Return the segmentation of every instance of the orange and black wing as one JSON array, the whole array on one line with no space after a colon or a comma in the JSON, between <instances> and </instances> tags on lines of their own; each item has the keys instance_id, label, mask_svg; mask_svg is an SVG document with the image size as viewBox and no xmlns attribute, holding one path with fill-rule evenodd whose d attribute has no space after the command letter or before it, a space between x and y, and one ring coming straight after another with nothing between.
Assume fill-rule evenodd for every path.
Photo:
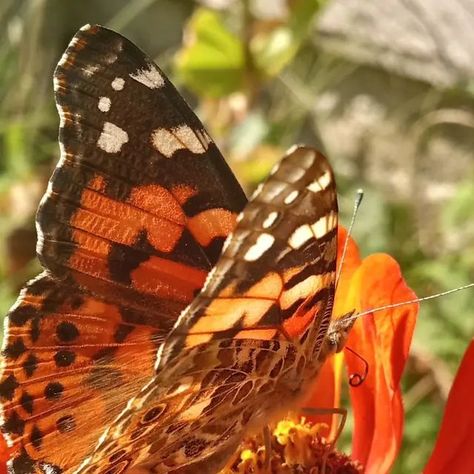
<instances>
[{"instance_id":1,"label":"orange and black wing","mask_svg":"<svg viewBox=\"0 0 474 474\"><path fill-rule=\"evenodd\" d=\"M46 274L42 274L28 284L9 313L4 345L0 389L3 419L2 430L14 449L10 467L13 473L50 472L71 472L93 448L104 429L124 407L126 401L134 395L152 375L158 345L163 339L162 331L148 323L146 313L87 294L76 286L61 284ZM47 465L53 470L47 471Z\"/></svg>"},{"instance_id":2,"label":"orange and black wing","mask_svg":"<svg viewBox=\"0 0 474 474\"><path fill-rule=\"evenodd\" d=\"M246 203L245 195L219 152L200 122L159 68L129 41L116 33L98 26L87 26L77 33L59 63L54 76L56 102L61 119L60 128L61 159L38 212L38 253L43 266L58 278L76 282L95 293L144 307L152 307L173 317L191 300L219 256L223 241L233 228L236 215Z\"/></svg>"},{"instance_id":3,"label":"orange and black wing","mask_svg":"<svg viewBox=\"0 0 474 474\"><path fill-rule=\"evenodd\" d=\"M237 226L226 242L220 259L209 275L202 291L185 310L166 341L160 364L161 368L185 348L222 338L263 339L281 338L297 341L304 337L306 331L315 325L319 345L327 330L330 319L335 288L338 213L336 187L331 166L323 155L311 148L298 147L288 152L269 178L256 192L237 220Z\"/></svg>"},{"instance_id":4,"label":"orange and black wing","mask_svg":"<svg viewBox=\"0 0 474 474\"><path fill-rule=\"evenodd\" d=\"M3 429L15 451L10 465L14 473L45 472L72 472L93 448L106 426L125 406L128 400L152 374L157 349L180 313L192 299L217 259L225 238L234 226L235 217L247 201L244 194L219 152L199 121L157 66L124 37L101 27L88 25L77 33L59 63L54 78L56 100L60 118L60 138L61 158L37 213L38 255L46 271L25 288L7 318L0 383Z\"/></svg>"},{"instance_id":5,"label":"orange and black wing","mask_svg":"<svg viewBox=\"0 0 474 474\"><path fill-rule=\"evenodd\" d=\"M326 335L331 316L336 266L337 205L334 177L327 159L313 149L300 147L291 150L268 179L256 192L238 218L236 227L224 245L223 253L208 278L202 291L180 316L174 328L159 350L157 372L132 400L101 439L93 454L81 467L79 473L114 472L135 466L139 472L217 473L250 428L255 429L294 407L305 389L309 372L314 376L321 344ZM305 362L313 367L306 371Z\"/></svg>"}]
</instances>

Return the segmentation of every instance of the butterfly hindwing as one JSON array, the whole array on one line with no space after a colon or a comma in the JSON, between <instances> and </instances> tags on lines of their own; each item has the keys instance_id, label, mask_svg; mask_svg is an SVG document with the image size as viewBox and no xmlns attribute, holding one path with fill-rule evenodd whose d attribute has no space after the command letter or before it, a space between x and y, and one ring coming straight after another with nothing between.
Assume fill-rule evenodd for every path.
<instances>
[{"instance_id":1,"label":"butterfly hindwing","mask_svg":"<svg viewBox=\"0 0 474 474\"><path fill-rule=\"evenodd\" d=\"M118 469L135 465L147 472L168 473L217 472L249 429L255 429L290 410L304 393L307 379L313 380L320 366L317 358L329 326L334 292L337 226L337 203L333 173L326 159L312 148L300 147L292 150L252 198L238 219L236 227L226 242L221 256L201 292L182 314L159 351L157 373L131 401L102 439L92 457L88 459L79 472L85 474L104 469Z\"/></svg>"},{"instance_id":2,"label":"butterfly hindwing","mask_svg":"<svg viewBox=\"0 0 474 474\"><path fill-rule=\"evenodd\" d=\"M233 227L236 216L247 202L244 193L202 125L161 71L134 45L118 34L98 26L86 26L75 35L57 67L54 80L56 101L60 117L60 160L37 213L38 255L46 271L24 289L7 318L0 383L3 429L13 444L12 471L17 474L37 472L72 472L92 450L104 429L152 374L157 350L178 316L202 286L208 271L215 264L224 240Z\"/></svg>"},{"instance_id":3,"label":"butterfly hindwing","mask_svg":"<svg viewBox=\"0 0 474 474\"><path fill-rule=\"evenodd\" d=\"M163 331L141 323L147 316L139 311L93 297L74 287L60 283L43 273L25 288L8 316L8 325L3 352L3 368L0 387L3 415L3 431L12 442L14 455L11 466L15 473L35 472L48 464L68 473L92 450L103 430L121 411L125 402L138 391L152 374L157 347L164 337Z\"/></svg>"}]
</instances>

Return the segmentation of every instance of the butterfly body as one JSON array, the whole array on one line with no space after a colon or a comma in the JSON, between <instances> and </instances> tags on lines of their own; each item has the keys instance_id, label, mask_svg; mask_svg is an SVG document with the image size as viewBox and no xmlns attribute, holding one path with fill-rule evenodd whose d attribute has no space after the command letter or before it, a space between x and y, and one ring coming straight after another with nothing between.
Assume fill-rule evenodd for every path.
<instances>
[{"instance_id":1,"label":"butterfly body","mask_svg":"<svg viewBox=\"0 0 474 474\"><path fill-rule=\"evenodd\" d=\"M325 360L343 345L347 333L331 320L335 286L338 214L335 180L327 159L311 147L294 147L248 201L209 135L159 68L128 40L100 26L86 26L77 33L55 71L55 90L60 119L61 158L38 212L38 254L46 271L27 285L8 315L0 387L4 431L14 452L8 466L13 474L46 473L216 473L227 462L245 434L258 430L300 405Z\"/></svg>"}]
</instances>

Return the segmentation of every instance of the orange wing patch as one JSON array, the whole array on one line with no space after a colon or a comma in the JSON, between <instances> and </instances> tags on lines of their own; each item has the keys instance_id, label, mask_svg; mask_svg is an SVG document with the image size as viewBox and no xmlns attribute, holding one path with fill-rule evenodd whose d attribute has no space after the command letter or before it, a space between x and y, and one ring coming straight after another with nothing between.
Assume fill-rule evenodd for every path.
<instances>
[{"instance_id":1,"label":"orange wing patch","mask_svg":"<svg viewBox=\"0 0 474 474\"><path fill-rule=\"evenodd\" d=\"M3 411L3 430L13 443L13 450L18 454L12 461L15 472L32 472L32 462L43 460L52 465L61 465L65 472L74 469L93 448L104 429L124 407L128 399L139 390L152 374L156 351L169 327L164 327L160 330L147 325L149 315L86 295L77 288L64 286L44 275L32 282L8 315L8 329L3 348L3 369L0 381L0 395Z\"/></svg>"}]
</instances>

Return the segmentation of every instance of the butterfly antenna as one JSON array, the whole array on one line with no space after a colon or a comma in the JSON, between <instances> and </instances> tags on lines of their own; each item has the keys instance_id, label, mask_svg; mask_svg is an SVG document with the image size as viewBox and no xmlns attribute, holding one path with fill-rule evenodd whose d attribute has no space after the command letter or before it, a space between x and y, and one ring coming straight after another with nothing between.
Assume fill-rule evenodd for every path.
<instances>
[{"instance_id":1,"label":"butterfly antenna","mask_svg":"<svg viewBox=\"0 0 474 474\"><path fill-rule=\"evenodd\" d=\"M452 289L439 293L432 295L414 299L398 303L394 303L363 311L355 314L344 320L348 322L353 321L359 318L371 313L378 312L389 309L392 309L404 306L438 298L460 291L470 288L474 288L474 283L470 283L460 287Z\"/></svg>"},{"instance_id":2,"label":"butterfly antenna","mask_svg":"<svg viewBox=\"0 0 474 474\"><path fill-rule=\"evenodd\" d=\"M358 210L363 199L364 193L363 189L358 189L356 193L353 210L350 223L345 240L342 254L341 259L336 278L336 289L338 284L342 270L347 250L350 237L352 235L352 231L358 211Z\"/></svg>"},{"instance_id":3,"label":"butterfly antenna","mask_svg":"<svg viewBox=\"0 0 474 474\"><path fill-rule=\"evenodd\" d=\"M344 349L350 352L362 362L363 366L363 373L361 374L357 372L353 373L349 375L349 383L351 387L357 387L361 385L366 379L368 374L369 366L368 362L359 354L346 345Z\"/></svg>"}]
</instances>

